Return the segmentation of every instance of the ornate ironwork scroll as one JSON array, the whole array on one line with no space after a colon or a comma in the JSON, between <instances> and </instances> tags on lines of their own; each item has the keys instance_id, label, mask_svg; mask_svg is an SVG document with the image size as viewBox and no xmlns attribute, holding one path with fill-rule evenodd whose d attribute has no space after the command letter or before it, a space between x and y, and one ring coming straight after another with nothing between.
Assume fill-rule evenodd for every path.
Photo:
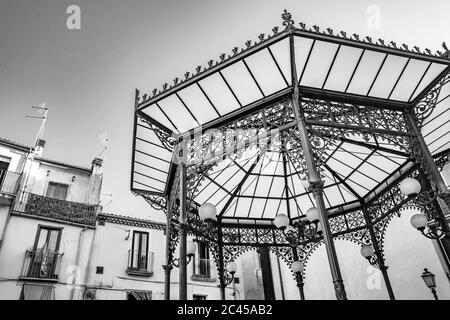
<instances>
[{"instance_id":1,"label":"ornate ironwork scroll","mask_svg":"<svg viewBox=\"0 0 450 320\"><path fill-rule=\"evenodd\" d=\"M418 125L421 128L425 120L430 117L434 110L438 102L442 88L448 83L450 82L450 74L448 74L440 80L437 85L432 88L419 103L418 102L414 109Z\"/></svg>"}]
</instances>

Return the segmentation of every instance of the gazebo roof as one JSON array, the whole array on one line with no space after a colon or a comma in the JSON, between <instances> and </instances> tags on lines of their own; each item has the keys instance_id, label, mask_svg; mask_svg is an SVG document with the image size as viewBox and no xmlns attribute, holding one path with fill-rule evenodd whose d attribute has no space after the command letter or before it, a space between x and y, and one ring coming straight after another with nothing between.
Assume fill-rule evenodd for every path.
<instances>
[{"instance_id":1,"label":"gazebo roof","mask_svg":"<svg viewBox=\"0 0 450 320\"><path fill-rule=\"evenodd\" d=\"M274 27L272 35L261 34L257 42L247 41L244 49L234 48L231 55L222 54L219 61L210 60L206 68L197 67L196 72L186 73L183 80L175 79L172 86L165 84L162 90L154 90L152 96L145 95L136 102L135 144L133 154L132 189L150 194L166 195L174 166L172 148L167 137L189 136L196 131L203 133L208 129L218 128L253 114L257 117L262 108L268 114L274 105L280 104L279 109L289 115L284 99L292 93L293 81L298 82L311 128L323 134L317 122L314 105L324 99L336 102L328 108L376 107L386 110L386 119L395 118L405 107L418 106L424 98L433 99L433 108L425 103L420 111L424 116L422 126L424 137L434 155L450 147L449 125L450 119L450 85L441 82L450 69L449 52L444 44L445 53L432 54L430 50L361 37L327 29L323 32L316 25L309 29L302 23L296 28L287 11L283 15L284 30ZM273 219L277 212L290 212L291 219L303 215L313 204L312 197L304 186L304 170L289 154L280 149L264 150L259 149L248 150L247 155L230 157L220 162L210 170L195 194L194 201L200 203L210 202L216 205L220 213L231 222L237 219ZM322 176L325 181L324 192L326 205L329 209L358 206L361 200L367 201L397 177L412 167L408 151L376 134L353 134L338 142L331 140L322 148ZM293 39L297 79L293 79L290 45ZM442 88L435 97L426 97L440 80ZM399 123L391 122L385 129L391 126L395 127ZM288 129L287 134L294 134L293 129Z\"/></svg>"}]
</instances>

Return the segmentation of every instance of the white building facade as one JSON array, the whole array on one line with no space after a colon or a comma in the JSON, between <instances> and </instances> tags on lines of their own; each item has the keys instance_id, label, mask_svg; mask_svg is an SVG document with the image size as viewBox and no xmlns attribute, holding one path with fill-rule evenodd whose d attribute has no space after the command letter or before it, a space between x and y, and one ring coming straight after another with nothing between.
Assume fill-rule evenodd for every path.
<instances>
[{"instance_id":1,"label":"white building facade","mask_svg":"<svg viewBox=\"0 0 450 320\"><path fill-rule=\"evenodd\" d=\"M100 198L103 174L101 159L93 159L90 169L41 158L45 142L40 140L34 149L4 139L0 139L0 275L0 299L50 300L109 299L117 300L134 299L156 300L164 298L164 281L165 225L147 220L102 213ZM207 247L202 244L197 244L199 248L190 265L189 299L220 299L215 265ZM178 299L177 269L173 268L172 273L171 298ZM226 291L231 300L233 290Z\"/></svg>"}]
</instances>

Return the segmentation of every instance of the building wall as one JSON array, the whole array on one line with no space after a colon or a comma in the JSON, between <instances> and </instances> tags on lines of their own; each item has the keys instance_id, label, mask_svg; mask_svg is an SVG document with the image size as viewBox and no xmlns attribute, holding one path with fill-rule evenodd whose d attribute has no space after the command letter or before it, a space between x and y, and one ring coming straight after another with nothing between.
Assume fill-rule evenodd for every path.
<instances>
[{"instance_id":1,"label":"building wall","mask_svg":"<svg viewBox=\"0 0 450 320\"><path fill-rule=\"evenodd\" d=\"M82 203L85 202L90 177L89 173L82 171L47 164L36 161L33 165L28 184L33 186L26 191L39 195L46 195L48 185L50 182L54 182L68 185L67 201L78 202ZM71 181L73 176L76 176L75 181ZM50 172L47 177L47 171L51 171Z\"/></svg>"},{"instance_id":2,"label":"building wall","mask_svg":"<svg viewBox=\"0 0 450 320\"><path fill-rule=\"evenodd\" d=\"M108 299L114 299L121 300L126 299L126 292L132 290L152 291L152 300L164 300L164 270L162 266L165 264L165 235L163 230L144 228L106 222L104 226L97 226L91 261L89 269L88 287L96 287L96 298L101 300ZM149 233L149 251L153 252L153 275L149 277L127 275L128 252L132 247L133 231L144 231ZM208 300L215 299L220 299L220 292L217 286L218 281L210 282L196 281L192 279L194 260L188 266L188 299L192 299L193 295L206 295ZM174 267L171 273L171 299L177 300L179 296L179 269ZM105 272L101 275L96 275L96 266L103 266ZM227 299L233 299L231 284L227 290ZM210 255L212 275L216 273L216 267ZM174 257L179 257L177 250Z\"/></svg>"},{"instance_id":3,"label":"building wall","mask_svg":"<svg viewBox=\"0 0 450 320\"><path fill-rule=\"evenodd\" d=\"M3 158L8 159L10 164L8 170L14 172L19 172L22 170L24 163L26 159L26 153L22 151L16 150L10 147L6 146L0 144L0 161L2 157Z\"/></svg>"},{"instance_id":4,"label":"building wall","mask_svg":"<svg viewBox=\"0 0 450 320\"><path fill-rule=\"evenodd\" d=\"M42 221L36 219L16 216L12 216L7 231L4 244L0 253L0 277L6 280L0 282L0 299L16 300L19 299L22 288L23 281L18 281L21 273L26 251L33 248L39 224L40 225L59 227L63 228L61 236L60 248L59 252L63 254L61 261L59 280L56 285L55 298L59 300L69 300L71 288L67 285L72 283L73 275L73 270L77 265L82 274L86 267L89 243L92 241L93 233L93 229L87 229L84 233L80 253L80 259L78 264L76 264L76 257L80 234L83 229L77 226L63 225L57 222Z\"/></svg>"}]
</instances>

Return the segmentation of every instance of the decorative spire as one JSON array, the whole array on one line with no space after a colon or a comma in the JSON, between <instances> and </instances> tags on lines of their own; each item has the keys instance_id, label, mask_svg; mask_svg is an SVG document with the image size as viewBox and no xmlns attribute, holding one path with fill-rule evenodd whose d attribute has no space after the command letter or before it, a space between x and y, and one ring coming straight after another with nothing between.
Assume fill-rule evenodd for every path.
<instances>
[{"instance_id":1,"label":"decorative spire","mask_svg":"<svg viewBox=\"0 0 450 320\"><path fill-rule=\"evenodd\" d=\"M450 51L447 46L445 42L443 42L442 45L443 49L445 50L443 54L444 57L450 58Z\"/></svg>"},{"instance_id":2,"label":"decorative spire","mask_svg":"<svg viewBox=\"0 0 450 320\"><path fill-rule=\"evenodd\" d=\"M283 22L282 24L287 28L285 29L289 28L294 25L294 21L292 19L292 15L285 9L282 15Z\"/></svg>"}]
</instances>

